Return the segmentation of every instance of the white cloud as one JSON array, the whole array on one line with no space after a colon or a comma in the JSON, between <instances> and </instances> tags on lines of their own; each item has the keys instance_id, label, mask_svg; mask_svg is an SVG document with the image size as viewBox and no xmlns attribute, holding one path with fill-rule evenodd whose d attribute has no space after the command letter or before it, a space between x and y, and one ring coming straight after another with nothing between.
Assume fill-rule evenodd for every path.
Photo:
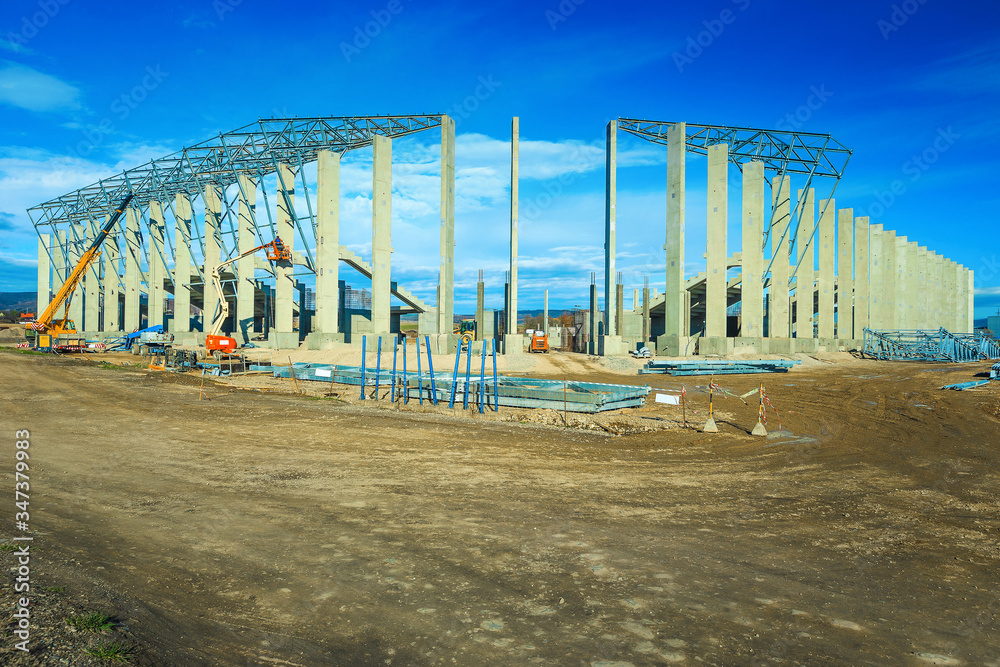
<instances>
[{"instance_id":1,"label":"white cloud","mask_svg":"<svg viewBox=\"0 0 1000 667\"><path fill-rule=\"evenodd\" d=\"M79 90L55 77L38 71L30 67L9 61L2 61L3 66L0 70L0 103L22 108L32 111L48 111L79 108Z\"/></svg>"}]
</instances>

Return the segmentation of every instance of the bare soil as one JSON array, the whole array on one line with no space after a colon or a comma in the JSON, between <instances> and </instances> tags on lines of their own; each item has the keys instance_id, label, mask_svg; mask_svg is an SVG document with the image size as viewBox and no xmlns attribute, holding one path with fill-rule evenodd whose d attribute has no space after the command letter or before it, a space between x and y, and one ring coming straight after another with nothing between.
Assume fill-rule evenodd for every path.
<instances>
[{"instance_id":1,"label":"bare soil","mask_svg":"<svg viewBox=\"0 0 1000 667\"><path fill-rule=\"evenodd\" d=\"M13 652L9 621L0 659L5 664L93 664L57 617L97 609L117 618L115 636L135 647L133 662L147 665L542 664L613 666L667 664L1000 665L1000 382L972 392L942 391L945 383L969 380L988 364L939 366L821 358L788 374L716 377L722 388L741 395L763 382L782 423L769 413L767 438L751 437L757 405L716 397L717 435L681 427L678 407L657 404L618 417L670 425L620 436L582 421L574 428L533 423L519 411L514 422L415 405L393 410L340 398L293 395L287 380L272 387L205 382L209 400L199 400L201 378L6 351L0 353L0 453L8 531L13 534L14 430L31 429L32 583L66 592L33 598L41 610L29 657ZM624 375L581 355L551 355L536 373L555 378L652 385L665 391L686 387L690 422L705 422L708 378ZM13 610L12 572L1 590L6 610Z\"/></svg>"}]
</instances>

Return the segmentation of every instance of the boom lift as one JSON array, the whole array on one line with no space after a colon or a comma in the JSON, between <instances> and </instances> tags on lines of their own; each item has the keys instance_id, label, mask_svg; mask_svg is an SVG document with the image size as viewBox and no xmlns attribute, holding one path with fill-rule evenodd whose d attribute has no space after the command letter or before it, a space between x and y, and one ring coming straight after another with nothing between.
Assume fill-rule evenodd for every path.
<instances>
[{"instance_id":1,"label":"boom lift","mask_svg":"<svg viewBox=\"0 0 1000 667\"><path fill-rule=\"evenodd\" d=\"M62 347L79 347L79 341L71 341L67 337L77 333L75 323L68 319L68 311L72 296L90 265L100 256L101 246L135 195L129 192L123 199L108 221L99 231L91 245L83 254L72 271L44 311L30 327L39 334L35 336L35 347L57 348ZM63 318L53 319L60 307L64 307Z\"/></svg>"},{"instance_id":2,"label":"boom lift","mask_svg":"<svg viewBox=\"0 0 1000 667\"><path fill-rule=\"evenodd\" d=\"M272 262L291 262L291 253L283 243L279 236L273 241L247 251L216 266L212 273L212 282L217 294L220 307L213 321L212 326L206 338L205 350L220 359L223 354L232 354L237 346L236 340L228 336L220 335L222 327L229 314L229 305L222 287L221 278L222 269L245 257L266 248L266 258Z\"/></svg>"}]
</instances>

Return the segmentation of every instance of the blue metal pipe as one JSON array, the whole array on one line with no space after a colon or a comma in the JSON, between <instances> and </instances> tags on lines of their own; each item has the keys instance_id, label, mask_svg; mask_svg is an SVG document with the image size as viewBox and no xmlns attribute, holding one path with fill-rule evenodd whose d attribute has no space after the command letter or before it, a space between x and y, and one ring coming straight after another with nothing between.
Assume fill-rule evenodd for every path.
<instances>
[{"instance_id":1,"label":"blue metal pipe","mask_svg":"<svg viewBox=\"0 0 1000 667\"><path fill-rule=\"evenodd\" d=\"M395 402L397 397L397 378L396 369L398 346L398 335L394 339L393 365L392 370L392 379L391 402Z\"/></svg>"},{"instance_id":2,"label":"blue metal pipe","mask_svg":"<svg viewBox=\"0 0 1000 667\"><path fill-rule=\"evenodd\" d=\"M377 401L379 396L380 376L380 369L381 347L381 336L379 336L377 346L377 363L376 370L375 393L375 398Z\"/></svg>"},{"instance_id":3,"label":"blue metal pipe","mask_svg":"<svg viewBox=\"0 0 1000 667\"><path fill-rule=\"evenodd\" d=\"M402 370L403 374L403 400L404 404L408 404L408 387L407 364L407 341L404 336L402 349L403 351L403 366Z\"/></svg>"},{"instance_id":4,"label":"blue metal pipe","mask_svg":"<svg viewBox=\"0 0 1000 667\"><path fill-rule=\"evenodd\" d=\"M485 393L485 378L486 356L486 350L485 341L483 341L481 359L481 370L479 392L479 412L481 415L484 411ZM471 350L471 341L470 343L470 352Z\"/></svg>"},{"instance_id":5,"label":"blue metal pipe","mask_svg":"<svg viewBox=\"0 0 1000 667\"><path fill-rule=\"evenodd\" d=\"M470 376L471 372L471 343L470 341L467 357L467 365L465 377L463 406L464 410L468 408ZM459 339L459 346L461 347L462 343Z\"/></svg>"},{"instance_id":6,"label":"blue metal pipe","mask_svg":"<svg viewBox=\"0 0 1000 667\"><path fill-rule=\"evenodd\" d=\"M420 346L419 336L416 341L417 343L417 355L418 377L418 392L419 404L423 406L423 399L422 370Z\"/></svg>"},{"instance_id":7,"label":"blue metal pipe","mask_svg":"<svg viewBox=\"0 0 1000 667\"><path fill-rule=\"evenodd\" d=\"M360 399L365 401L366 364L366 336L362 336L362 351L361 374L361 394Z\"/></svg>"},{"instance_id":8,"label":"blue metal pipe","mask_svg":"<svg viewBox=\"0 0 1000 667\"><path fill-rule=\"evenodd\" d=\"M438 398L436 392L435 382L431 349L429 341L429 336L425 336L425 340L428 357L428 363L429 369L432 400L434 405L438 405Z\"/></svg>"},{"instance_id":9,"label":"blue metal pipe","mask_svg":"<svg viewBox=\"0 0 1000 667\"><path fill-rule=\"evenodd\" d=\"M499 410L498 397L497 363L496 358L496 342L494 338L491 342L493 366L494 409L495 412Z\"/></svg>"},{"instance_id":10,"label":"blue metal pipe","mask_svg":"<svg viewBox=\"0 0 1000 667\"><path fill-rule=\"evenodd\" d=\"M461 351L461 345L460 343L456 351L456 356L449 404L449 408L453 408L455 403L457 386L457 380L459 368Z\"/></svg>"}]
</instances>

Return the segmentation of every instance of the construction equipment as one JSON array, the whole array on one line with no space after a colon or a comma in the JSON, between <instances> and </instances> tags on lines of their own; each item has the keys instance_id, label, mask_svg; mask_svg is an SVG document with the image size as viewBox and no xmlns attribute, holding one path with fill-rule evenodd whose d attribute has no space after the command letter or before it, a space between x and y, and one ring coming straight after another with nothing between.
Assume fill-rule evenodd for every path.
<instances>
[{"instance_id":1,"label":"construction equipment","mask_svg":"<svg viewBox=\"0 0 1000 667\"><path fill-rule=\"evenodd\" d=\"M210 330L206 338L205 351L218 359L225 355L233 354L237 346L236 340L232 337L221 335L222 327L229 314L229 305L221 283L221 273L222 269L247 256L265 248L267 259L273 263L282 262L291 262L291 253L281 240L278 236L272 242L258 246L226 261L216 266L213 270L211 278L218 297L219 307Z\"/></svg>"},{"instance_id":2,"label":"construction equipment","mask_svg":"<svg viewBox=\"0 0 1000 667\"><path fill-rule=\"evenodd\" d=\"M529 352L540 353L549 353L548 335L540 330L534 330L532 332L529 344Z\"/></svg>"},{"instance_id":3,"label":"construction equipment","mask_svg":"<svg viewBox=\"0 0 1000 667\"><path fill-rule=\"evenodd\" d=\"M53 350L79 350L81 345L85 346L85 342L75 336L76 332L76 324L67 317L72 296L88 268L100 256L101 246L134 196L130 191L122 201L96 236L89 248L84 252L74 268L45 310L30 327L40 335L36 335L36 347ZM62 319L55 319L55 314L60 308L64 308Z\"/></svg>"},{"instance_id":4,"label":"construction equipment","mask_svg":"<svg viewBox=\"0 0 1000 667\"><path fill-rule=\"evenodd\" d=\"M459 325L455 328L454 333L459 335L461 338L461 343L464 345L476 339L476 321L472 318L468 318L460 321Z\"/></svg>"}]
</instances>

